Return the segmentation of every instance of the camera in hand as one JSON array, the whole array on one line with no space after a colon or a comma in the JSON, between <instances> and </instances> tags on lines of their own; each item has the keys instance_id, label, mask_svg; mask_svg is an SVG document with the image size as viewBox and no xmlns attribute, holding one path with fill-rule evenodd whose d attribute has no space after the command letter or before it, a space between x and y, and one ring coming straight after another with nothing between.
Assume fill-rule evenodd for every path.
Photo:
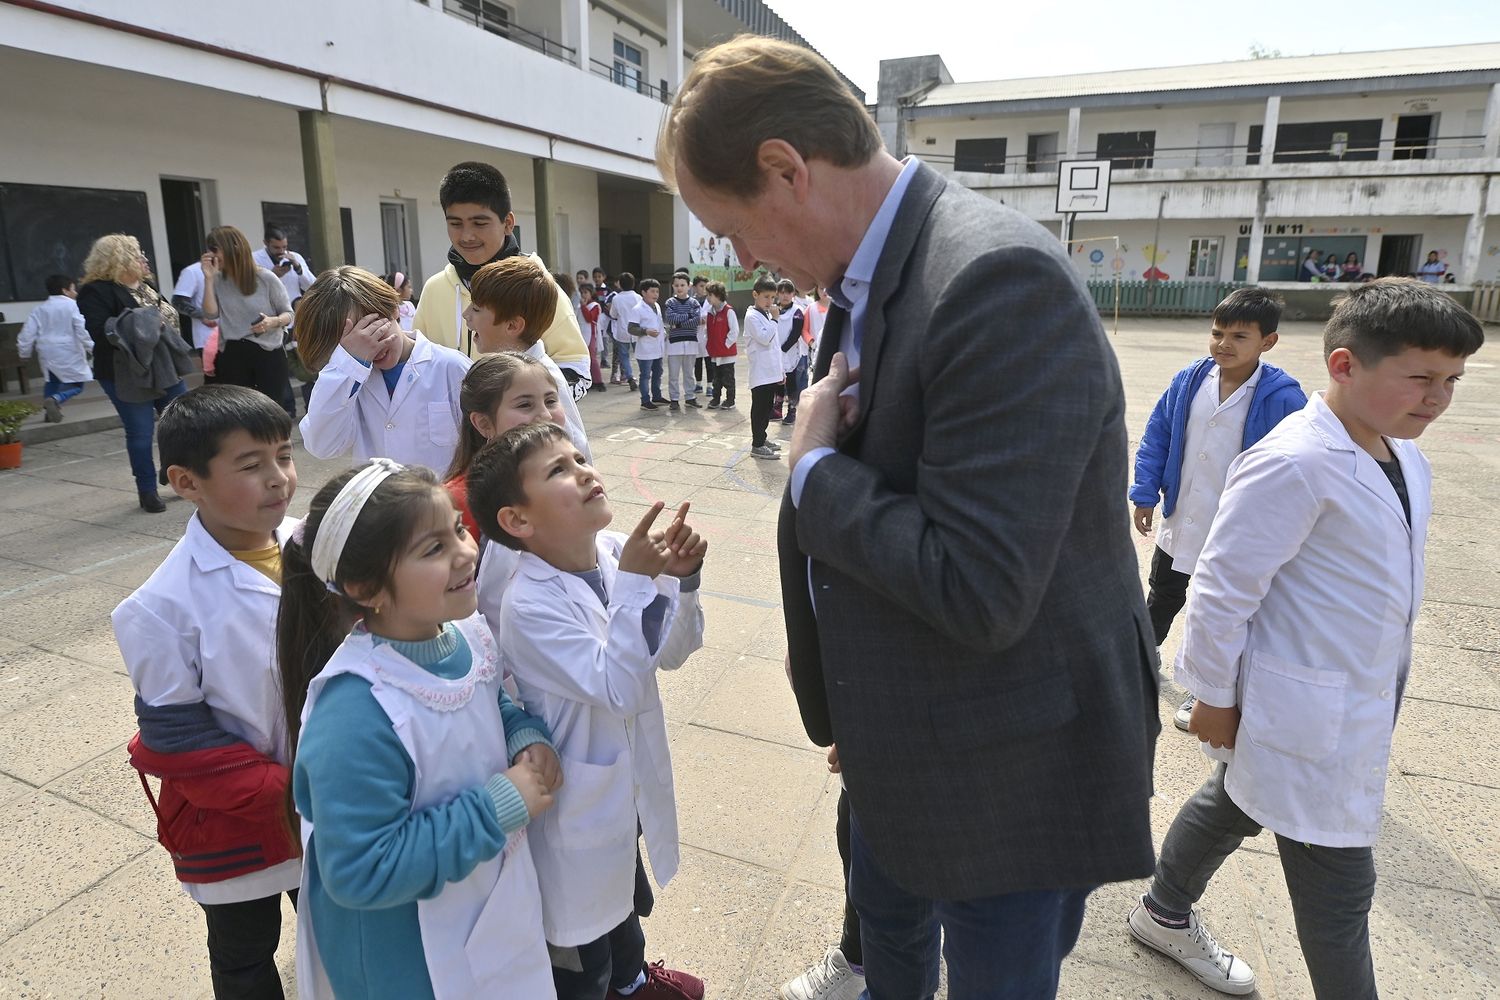
<instances>
[{"instance_id":1,"label":"camera in hand","mask_svg":"<svg viewBox=\"0 0 1500 1000\"><path fill-rule=\"evenodd\" d=\"M276 267L291 267L293 264L293 260L288 256L283 256L277 263Z\"/></svg>"}]
</instances>

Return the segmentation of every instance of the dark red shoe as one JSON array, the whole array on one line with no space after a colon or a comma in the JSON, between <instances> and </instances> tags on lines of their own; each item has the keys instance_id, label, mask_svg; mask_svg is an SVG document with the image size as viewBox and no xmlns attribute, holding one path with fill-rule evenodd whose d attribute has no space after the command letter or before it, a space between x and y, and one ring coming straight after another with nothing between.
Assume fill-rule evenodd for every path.
<instances>
[{"instance_id":1,"label":"dark red shoe","mask_svg":"<svg viewBox=\"0 0 1500 1000\"><path fill-rule=\"evenodd\" d=\"M607 995L607 1000L702 1000L706 989L703 981L686 972L665 969L662 961L646 966L646 982L627 997L611 989Z\"/></svg>"}]
</instances>

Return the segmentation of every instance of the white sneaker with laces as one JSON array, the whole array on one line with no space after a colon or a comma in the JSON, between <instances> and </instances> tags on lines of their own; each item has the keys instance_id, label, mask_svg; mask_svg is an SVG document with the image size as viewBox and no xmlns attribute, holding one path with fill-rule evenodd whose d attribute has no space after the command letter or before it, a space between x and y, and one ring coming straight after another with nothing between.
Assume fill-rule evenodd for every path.
<instances>
[{"instance_id":1,"label":"white sneaker with laces","mask_svg":"<svg viewBox=\"0 0 1500 1000\"><path fill-rule=\"evenodd\" d=\"M1178 708L1174 714L1174 725L1181 731L1188 732L1193 708L1197 699L1193 696L1189 696Z\"/></svg>"},{"instance_id":2,"label":"white sneaker with laces","mask_svg":"<svg viewBox=\"0 0 1500 1000\"><path fill-rule=\"evenodd\" d=\"M1176 961L1203 984L1221 993L1239 996L1251 994L1256 988L1255 974L1246 962L1221 948L1208 930L1201 922L1197 910L1191 911L1186 928L1168 928L1155 920L1147 910L1143 898L1129 914L1128 926L1132 936L1145 945Z\"/></svg>"},{"instance_id":3,"label":"white sneaker with laces","mask_svg":"<svg viewBox=\"0 0 1500 1000\"><path fill-rule=\"evenodd\" d=\"M834 946L828 950L821 962L811 967L807 971L783 985L780 991L781 1000L857 1000L865 988L865 978L853 972L840 949Z\"/></svg>"}]
</instances>

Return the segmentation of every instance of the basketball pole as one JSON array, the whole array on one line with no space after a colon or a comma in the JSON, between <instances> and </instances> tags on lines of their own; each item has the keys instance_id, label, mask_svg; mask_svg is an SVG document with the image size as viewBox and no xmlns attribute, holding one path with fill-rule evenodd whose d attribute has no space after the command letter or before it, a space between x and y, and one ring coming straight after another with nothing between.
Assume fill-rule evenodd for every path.
<instances>
[{"instance_id":1,"label":"basketball pole","mask_svg":"<svg viewBox=\"0 0 1500 1000\"><path fill-rule=\"evenodd\" d=\"M1109 242L1113 244L1115 255L1118 259L1120 251L1120 238L1117 234L1113 236L1088 238L1082 239L1066 239L1064 242L1071 259L1071 247L1075 244L1079 245L1098 242ZM1114 321L1112 334L1117 334L1120 311L1121 289L1121 272L1117 269L1114 273ZM1068 221L1065 216L1065 223Z\"/></svg>"}]
</instances>

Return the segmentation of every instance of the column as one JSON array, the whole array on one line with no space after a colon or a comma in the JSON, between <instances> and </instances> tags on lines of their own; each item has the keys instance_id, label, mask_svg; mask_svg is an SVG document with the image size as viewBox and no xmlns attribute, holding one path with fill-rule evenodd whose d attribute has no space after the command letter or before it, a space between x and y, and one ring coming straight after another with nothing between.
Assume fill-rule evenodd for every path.
<instances>
[{"instance_id":1,"label":"column","mask_svg":"<svg viewBox=\"0 0 1500 1000\"><path fill-rule=\"evenodd\" d=\"M547 267L553 269L565 269L568 265L555 259L556 250L555 221L552 161L547 158L533 158L534 197L536 222L535 249Z\"/></svg>"},{"instance_id":2,"label":"column","mask_svg":"<svg viewBox=\"0 0 1500 1000\"><path fill-rule=\"evenodd\" d=\"M575 50L575 64L585 73L591 72L589 37L589 0L560 0L563 43Z\"/></svg>"},{"instance_id":3,"label":"column","mask_svg":"<svg viewBox=\"0 0 1500 1000\"><path fill-rule=\"evenodd\" d=\"M1484 141L1482 155L1487 158L1500 158L1500 83L1491 86L1483 122Z\"/></svg>"},{"instance_id":4,"label":"column","mask_svg":"<svg viewBox=\"0 0 1500 1000\"><path fill-rule=\"evenodd\" d=\"M1072 160L1078 158L1081 121L1081 107L1071 107L1068 111L1068 119L1065 148L1065 159Z\"/></svg>"},{"instance_id":5,"label":"column","mask_svg":"<svg viewBox=\"0 0 1500 1000\"><path fill-rule=\"evenodd\" d=\"M667 81L668 88L674 95L683 81L684 48L682 19L683 15L683 0L667 0L666 6L667 46L668 69L664 77Z\"/></svg>"},{"instance_id":6,"label":"column","mask_svg":"<svg viewBox=\"0 0 1500 1000\"><path fill-rule=\"evenodd\" d=\"M1252 220L1247 253L1246 283L1255 284L1260 281L1260 268L1263 256L1264 232L1266 221L1266 207L1268 200L1268 182L1264 179L1259 181L1256 199L1255 213Z\"/></svg>"},{"instance_id":7,"label":"column","mask_svg":"<svg viewBox=\"0 0 1500 1000\"><path fill-rule=\"evenodd\" d=\"M1456 279L1459 285L1472 285L1477 279L1481 252L1482 253L1492 187L1492 175L1485 175L1482 179L1476 207L1467 224L1462 253L1458 263Z\"/></svg>"},{"instance_id":8,"label":"column","mask_svg":"<svg viewBox=\"0 0 1500 1000\"><path fill-rule=\"evenodd\" d=\"M1260 156L1260 164L1264 166L1274 162L1281 99L1278 94L1267 98L1263 122Z\"/></svg>"},{"instance_id":9,"label":"column","mask_svg":"<svg viewBox=\"0 0 1500 1000\"><path fill-rule=\"evenodd\" d=\"M336 177L336 164L330 115L327 111L308 109L298 111L306 198L308 209L311 265L316 271L345 264L342 228Z\"/></svg>"},{"instance_id":10,"label":"column","mask_svg":"<svg viewBox=\"0 0 1500 1000\"><path fill-rule=\"evenodd\" d=\"M680 195L673 194L672 237L673 267L688 266L690 258L689 233L689 212Z\"/></svg>"}]
</instances>

